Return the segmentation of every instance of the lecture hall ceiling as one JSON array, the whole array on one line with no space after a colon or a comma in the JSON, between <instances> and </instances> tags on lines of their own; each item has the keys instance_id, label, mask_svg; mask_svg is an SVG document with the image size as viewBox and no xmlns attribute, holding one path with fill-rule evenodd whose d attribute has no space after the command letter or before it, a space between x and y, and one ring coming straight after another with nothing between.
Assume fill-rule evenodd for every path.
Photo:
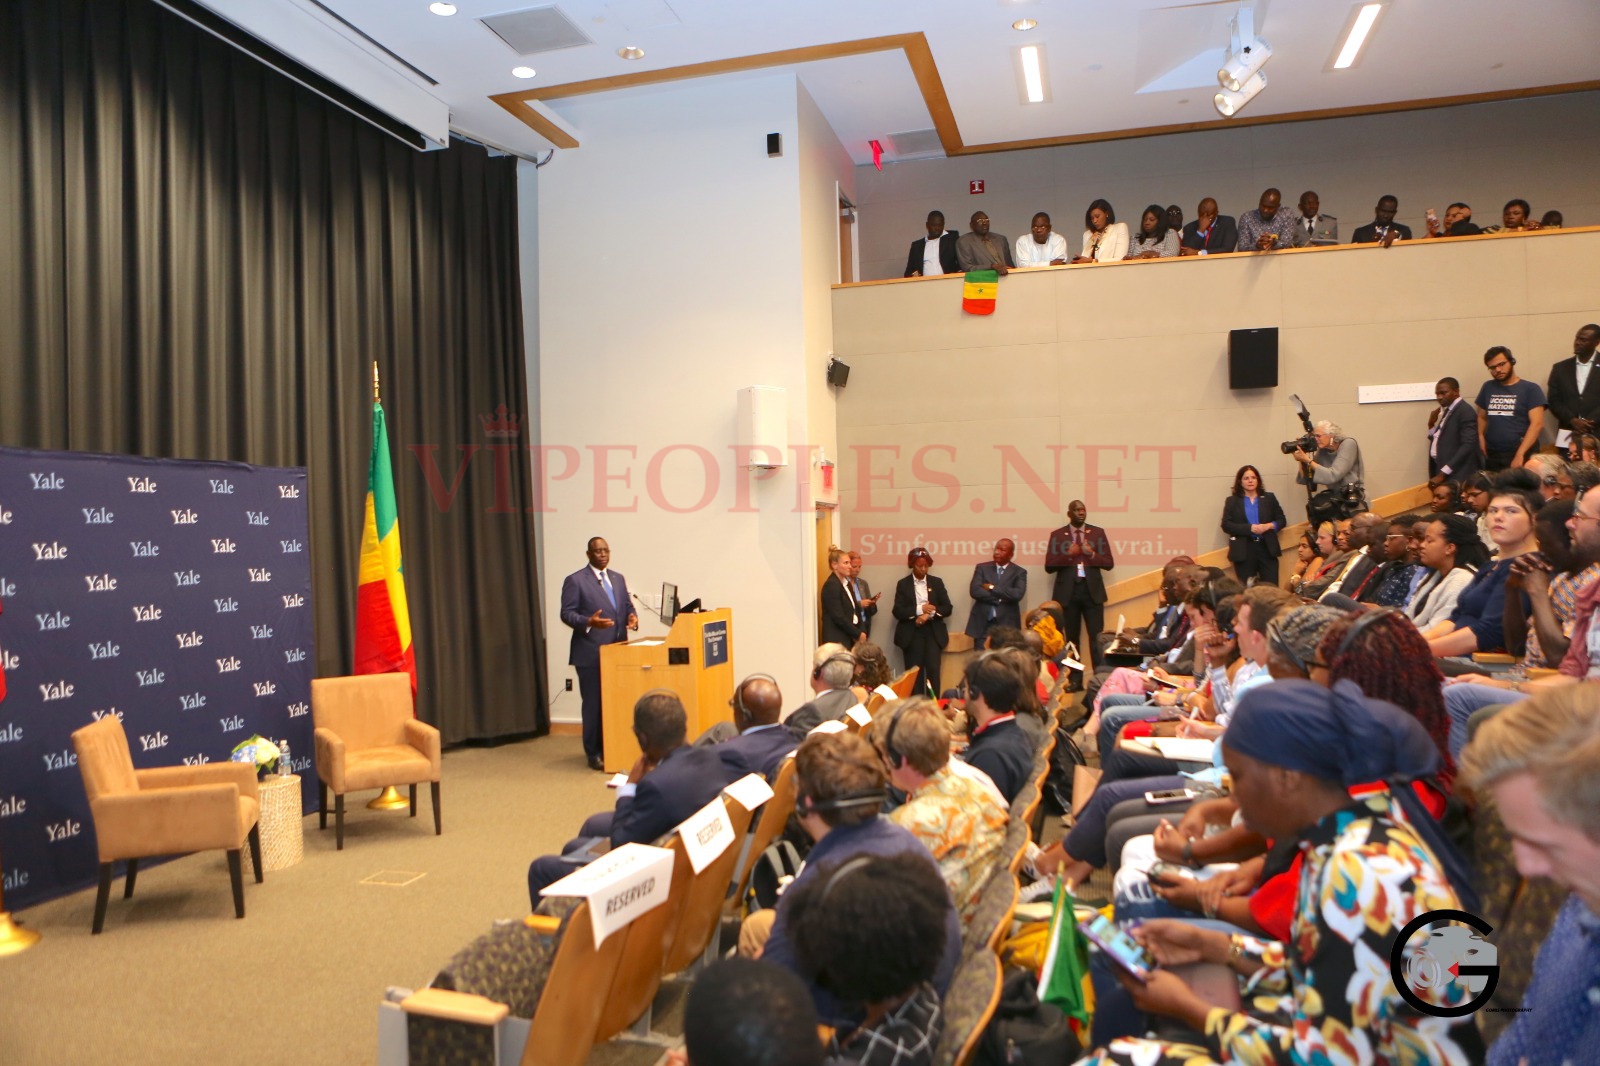
<instances>
[{"instance_id":1,"label":"lecture hall ceiling","mask_svg":"<svg viewBox=\"0 0 1600 1066\"><path fill-rule=\"evenodd\" d=\"M1237 1L1186 3L1164 0L564 0L554 5L513 0L456 0L449 18L429 12L429 0L251 0L252 5L292 8L361 48L449 108L452 130L525 155L582 142L584 132L565 115L576 91L644 94L701 63L736 92L738 80L777 70L794 70L857 162L871 161L870 139L883 141L887 159L1094 139L1225 123L1211 103ZM1512 6L1497 0L1387 0L1354 67L1335 71L1333 63L1361 3L1341 0L1254 0L1255 33L1272 47L1267 86L1232 123L1331 111L1383 109L1418 101L1522 94L1558 86L1600 86L1593 57L1600 38L1600 4L1592 0L1537 0ZM523 55L480 20L485 17L552 5L586 43ZM1042 45L1047 100L1027 103L1017 50L1025 44ZM302 35L273 43L293 54ZM231 0L200 0L225 14ZM617 54L630 46L645 52L637 61ZM520 65L537 71L530 80L511 74ZM1024 18L1038 24L1025 32L1012 27ZM897 143L892 135L931 130Z\"/></svg>"}]
</instances>

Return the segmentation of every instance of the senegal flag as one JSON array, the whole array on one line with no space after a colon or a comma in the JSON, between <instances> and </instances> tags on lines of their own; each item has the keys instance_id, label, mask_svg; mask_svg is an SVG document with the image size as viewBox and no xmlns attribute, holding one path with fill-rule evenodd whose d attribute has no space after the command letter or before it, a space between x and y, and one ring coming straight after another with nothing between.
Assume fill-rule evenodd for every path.
<instances>
[{"instance_id":1,"label":"senegal flag","mask_svg":"<svg viewBox=\"0 0 1600 1066\"><path fill-rule=\"evenodd\" d=\"M381 403L373 402L373 438L360 558L354 661L354 673L408 672L415 692L416 678L412 639L403 574L403 565L388 437Z\"/></svg>"},{"instance_id":2,"label":"senegal flag","mask_svg":"<svg viewBox=\"0 0 1600 1066\"><path fill-rule=\"evenodd\" d=\"M998 271L990 269L966 272L963 293L963 310L968 313L978 315L988 315L994 313L998 286Z\"/></svg>"},{"instance_id":3,"label":"senegal flag","mask_svg":"<svg viewBox=\"0 0 1600 1066\"><path fill-rule=\"evenodd\" d=\"M1041 1002L1054 1004L1064 1012L1075 1034L1086 1044L1094 1010L1094 994L1090 976L1087 940L1078 928L1075 912L1075 901L1071 892L1058 877L1055 888L1047 954L1040 975L1038 997Z\"/></svg>"}]
</instances>

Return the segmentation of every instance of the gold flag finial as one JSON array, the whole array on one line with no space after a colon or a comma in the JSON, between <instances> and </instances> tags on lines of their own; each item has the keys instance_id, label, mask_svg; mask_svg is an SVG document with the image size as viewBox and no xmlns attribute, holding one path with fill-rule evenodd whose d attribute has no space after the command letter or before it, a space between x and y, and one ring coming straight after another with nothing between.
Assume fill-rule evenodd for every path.
<instances>
[{"instance_id":1,"label":"gold flag finial","mask_svg":"<svg viewBox=\"0 0 1600 1066\"><path fill-rule=\"evenodd\" d=\"M375 403L380 401L378 362L374 359L373 364L373 398Z\"/></svg>"}]
</instances>

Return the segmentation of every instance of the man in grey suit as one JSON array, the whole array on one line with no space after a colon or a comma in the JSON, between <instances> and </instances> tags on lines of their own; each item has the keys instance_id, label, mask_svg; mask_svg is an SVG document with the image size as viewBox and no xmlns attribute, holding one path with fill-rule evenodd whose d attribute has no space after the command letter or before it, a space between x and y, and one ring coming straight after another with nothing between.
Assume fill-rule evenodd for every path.
<instances>
[{"instance_id":1,"label":"man in grey suit","mask_svg":"<svg viewBox=\"0 0 1600 1066\"><path fill-rule=\"evenodd\" d=\"M1024 567L1013 563L1014 543L1010 538L1002 538L996 542L991 562L976 565L969 590L973 603L965 629L979 647L983 646L990 627L1001 625L1021 629L1020 605L1027 591L1027 573Z\"/></svg>"}]
</instances>

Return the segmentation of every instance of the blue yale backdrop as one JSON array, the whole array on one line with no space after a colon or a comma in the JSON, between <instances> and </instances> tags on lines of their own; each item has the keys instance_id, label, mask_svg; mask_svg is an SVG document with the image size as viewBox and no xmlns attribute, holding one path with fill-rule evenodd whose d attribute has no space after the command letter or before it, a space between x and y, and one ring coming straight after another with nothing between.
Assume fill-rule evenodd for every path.
<instances>
[{"instance_id":1,"label":"blue yale backdrop","mask_svg":"<svg viewBox=\"0 0 1600 1066\"><path fill-rule=\"evenodd\" d=\"M0 859L7 907L25 907L95 882L98 861L88 803L69 735L94 719L113 714L122 721L136 768L227 760L235 744L252 734L289 739L294 770L302 775L303 811L315 808L309 692L314 662L305 470L0 448L0 654L8 693L0 706Z\"/></svg>"}]
</instances>

